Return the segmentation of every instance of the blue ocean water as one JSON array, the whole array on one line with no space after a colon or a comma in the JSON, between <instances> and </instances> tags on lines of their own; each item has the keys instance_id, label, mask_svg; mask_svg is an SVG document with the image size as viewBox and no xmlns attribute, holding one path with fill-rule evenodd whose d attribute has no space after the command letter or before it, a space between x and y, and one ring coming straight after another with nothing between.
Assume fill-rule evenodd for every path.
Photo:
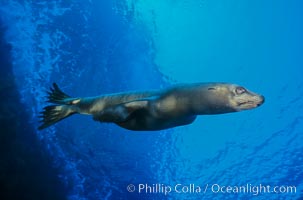
<instances>
[{"instance_id":1,"label":"blue ocean water","mask_svg":"<svg viewBox=\"0 0 303 200\"><path fill-rule=\"evenodd\" d=\"M259 109L225 115L201 116L191 125L157 132L134 132L122 129L112 124L95 123L89 116L73 116L43 131L36 131L37 138L47 149L53 160L53 166L59 170L58 176L65 186L67 199L253 199L302 199L303 187L303 113L303 76L303 4L300 0L255 1L163 0L66 1L60 0L38 1L22 0L1 0L0 5L1 20L5 27L5 40L11 45L12 69L21 100L30 118L28 124L36 128L38 124L38 116L45 103L45 93L54 81L65 91L72 96L89 96L131 90L159 89L177 83L206 82L228 82L240 84L265 96L267 101ZM217 186L260 186L296 186L296 192L240 192L216 191ZM165 194L164 189L178 185L186 186L184 191L175 191ZM139 184L152 188L139 191ZM136 189L132 192L128 191L130 183ZM198 187L201 187L201 192L197 192ZM186 188L195 188L187 191Z\"/></svg>"}]
</instances>

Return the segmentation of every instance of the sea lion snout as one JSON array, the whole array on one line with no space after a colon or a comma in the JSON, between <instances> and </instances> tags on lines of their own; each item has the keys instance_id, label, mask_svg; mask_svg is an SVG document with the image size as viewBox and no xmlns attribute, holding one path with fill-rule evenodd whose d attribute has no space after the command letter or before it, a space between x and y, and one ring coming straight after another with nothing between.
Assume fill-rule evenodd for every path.
<instances>
[{"instance_id":1,"label":"sea lion snout","mask_svg":"<svg viewBox=\"0 0 303 200\"><path fill-rule=\"evenodd\" d=\"M262 105L265 101L265 97L262 95L260 95L260 100L257 104L258 107Z\"/></svg>"}]
</instances>

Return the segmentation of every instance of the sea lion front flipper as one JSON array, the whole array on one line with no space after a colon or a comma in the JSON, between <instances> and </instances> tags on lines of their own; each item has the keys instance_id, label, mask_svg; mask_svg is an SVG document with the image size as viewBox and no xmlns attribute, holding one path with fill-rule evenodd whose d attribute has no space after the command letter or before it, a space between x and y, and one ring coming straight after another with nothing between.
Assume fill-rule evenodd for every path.
<instances>
[{"instance_id":1,"label":"sea lion front flipper","mask_svg":"<svg viewBox=\"0 0 303 200\"><path fill-rule=\"evenodd\" d=\"M150 100L135 100L137 101L133 101L125 103L124 103L109 107L98 113L93 115L93 119L97 121L104 122L108 122L119 123L127 121L131 116L132 114L133 113L137 111L146 109L148 105L149 101Z\"/></svg>"}]
</instances>

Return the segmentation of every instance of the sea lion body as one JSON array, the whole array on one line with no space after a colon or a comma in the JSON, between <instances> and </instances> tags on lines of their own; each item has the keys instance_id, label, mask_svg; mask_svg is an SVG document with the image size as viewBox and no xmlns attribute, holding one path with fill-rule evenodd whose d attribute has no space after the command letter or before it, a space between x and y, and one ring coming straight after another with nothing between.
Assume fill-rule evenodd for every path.
<instances>
[{"instance_id":1,"label":"sea lion body","mask_svg":"<svg viewBox=\"0 0 303 200\"><path fill-rule=\"evenodd\" d=\"M83 98L72 98L65 94L54 83L54 88L50 94L49 101L60 105L47 106L43 113L43 124L40 129L45 128L70 115L76 113L93 115L93 119L97 121L115 123L121 127L131 130L160 130L189 124L193 122L197 115L203 115L220 114L234 112L251 109L261 105L264 101L264 97L249 91L242 87L234 84L222 83L199 83L195 84L178 85L167 89L142 92L135 92L121 93Z\"/></svg>"}]
</instances>

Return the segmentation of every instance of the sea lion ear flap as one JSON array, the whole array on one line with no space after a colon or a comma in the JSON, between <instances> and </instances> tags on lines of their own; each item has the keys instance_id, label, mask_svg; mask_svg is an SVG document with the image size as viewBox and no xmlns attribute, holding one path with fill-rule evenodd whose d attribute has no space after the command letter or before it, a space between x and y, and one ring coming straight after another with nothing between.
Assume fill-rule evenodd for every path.
<instances>
[{"instance_id":1,"label":"sea lion ear flap","mask_svg":"<svg viewBox=\"0 0 303 200\"><path fill-rule=\"evenodd\" d=\"M119 123L127 121L127 120L132 116L130 115L136 111L142 110L147 108L149 100L137 100L136 101L132 101L130 102L124 103L109 107L98 113L93 115L93 119L97 121L104 122L108 122Z\"/></svg>"}]
</instances>

